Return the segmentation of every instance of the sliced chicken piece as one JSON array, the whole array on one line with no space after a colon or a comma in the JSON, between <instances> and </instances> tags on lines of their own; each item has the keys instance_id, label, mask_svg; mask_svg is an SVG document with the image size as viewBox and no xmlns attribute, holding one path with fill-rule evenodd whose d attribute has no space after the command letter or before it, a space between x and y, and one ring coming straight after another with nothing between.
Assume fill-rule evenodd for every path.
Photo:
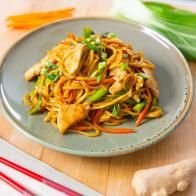
<instances>
[{"instance_id":1,"label":"sliced chicken piece","mask_svg":"<svg viewBox=\"0 0 196 196\"><path fill-rule=\"evenodd\" d=\"M147 68L143 68L144 73L148 75L149 76L149 80L148 78L145 83L147 86L151 91L154 96L158 97L159 95L158 83L157 82L154 77L154 71L151 69Z\"/></svg>"},{"instance_id":2,"label":"sliced chicken piece","mask_svg":"<svg viewBox=\"0 0 196 196\"><path fill-rule=\"evenodd\" d=\"M81 104L71 104L69 105L65 105L60 108L57 117L57 125L59 129L61 134L64 134L69 127L74 124L86 118L88 114L88 110Z\"/></svg>"},{"instance_id":3,"label":"sliced chicken piece","mask_svg":"<svg viewBox=\"0 0 196 196\"><path fill-rule=\"evenodd\" d=\"M83 44L78 44L78 46L75 46L77 47L69 51L71 52L66 56L64 63L64 66L66 70L69 75L73 76L78 72L79 72L81 66L81 62L82 58L88 50L87 46Z\"/></svg>"},{"instance_id":4,"label":"sliced chicken piece","mask_svg":"<svg viewBox=\"0 0 196 196\"><path fill-rule=\"evenodd\" d=\"M61 57L63 54L67 49L66 47L61 44L59 44L53 48L49 51L47 53L45 57L44 57L38 62L28 69L25 73L25 78L28 82L29 81L35 77L35 76L39 75L43 67L47 65L49 63L47 62L56 63L56 59L55 61L54 56L56 56L57 51L58 53L62 52Z\"/></svg>"},{"instance_id":5,"label":"sliced chicken piece","mask_svg":"<svg viewBox=\"0 0 196 196\"><path fill-rule=\"evenodd\" d=\"M123 80L127 74L127 71L124 71L119 68L115 68L110 71L110 76L114 76L113 77L115 81L111 87L110 86L109 91L111 94L115 94L115 93L120 91L123 90L124 86L123 84Z\"/></svg>"},{"instance_id":6,"label":"sliced chicken piece","mask_svg":"<svg viewBox=\"0 0 196 196\"><path fill-rule=\"evenodd\" d=\"M74 75L80 68L80 62L82 58L85 51L88 50L85 44L79 44L75 47L70 46L66 47L62 47L62 46L63 45L59 44L50 51L49 52L46 56L37 63L27 70L25 74L25 79L28 81L32 79L36 76L40 74L42 68L49 62L53 62L53 56L57 53L57 51L62 53L63 55L66 54L64 63L66 71L69 73L67 74ZM52 55L53 53L54 55Z\"/></svg>"},{"instance_id":7,"label":"sliced chicken piece","mask_svg":"<svg viewBox=\"0 0 196 196\"><path fill-rule=\"evenodd\" d=\"M25 78L28 82L29 81L35 77L36 76L40 74L41 69L45 66L47 61L49 61L49 58L47 54L43 59L28 69L25 73Z\"/></svg>"},{"instance_id":8,"label":"sliced chicken piece","mask_svg":"<svg viewBox=\"0 0 196 196\"><path fill-rule=\"evenodd\" d=\"M117 81L115 82L114 83L109 89L109 92L112 94L114 94L124 89L124 86L122 82Z\"/></svg>"}]
</instances>

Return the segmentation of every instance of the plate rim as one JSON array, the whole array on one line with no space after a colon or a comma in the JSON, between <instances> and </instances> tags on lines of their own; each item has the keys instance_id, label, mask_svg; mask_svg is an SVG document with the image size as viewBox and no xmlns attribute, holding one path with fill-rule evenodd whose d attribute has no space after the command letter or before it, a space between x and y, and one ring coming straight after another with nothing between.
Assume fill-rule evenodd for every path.
<instances>
[{"instance_id":1,"label":"plate rim","mask_svg":"<svg viewBox=\"0 0 196 196\"><path fill-rule=\"evenodd\" d=\"M27 130L22 128L9 114L6 110L6 108L3 103L4 102L1 93L0 89L0 110L13 126L23 134L29 138L45 146L55 150L74 155L84 156L91 157L107 157L128 154L146 148L157 143L173 132L182 122L185 118L190 110L193 99L193 95L194 91L193 86L193 80L190 68L185 58L178 48L169 40L165 37L159 33L143 25L137 23L133 21L129 21L122 19L116 19L112 17L76 17L69 19L63 19L43 25L31 31L26 33L13 44L9 48L3 55L0 61L0 84L2 88L1 81L1 73L3 69L3 65L7 57L12 50L13 49L24 40L35 33L43 29L54 25L58 23L65 23L71 21L90 20L88 19L99 20L108 20L127 24L137 28L137 29L141 29L145 30L154 35L160 39L176 52L177 56L182 62L188 83L188 92L187 99L183 108L176 119L160 134L145 141L140 142L136 145L131 145L124 147L119 147L118 149L97 151L85 151L59 146L42 140L36 136L31 134Z\"/></svg>"}]
</instances>

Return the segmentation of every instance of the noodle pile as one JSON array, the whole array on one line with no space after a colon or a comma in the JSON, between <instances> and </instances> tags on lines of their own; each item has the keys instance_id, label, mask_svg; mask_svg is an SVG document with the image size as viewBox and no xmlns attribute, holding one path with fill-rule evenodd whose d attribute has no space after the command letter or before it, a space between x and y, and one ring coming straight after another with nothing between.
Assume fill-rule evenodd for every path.
<instances>
[{"instance_id":1,"label":"noodle pile","mask_svg":"<svg viewBox=\"0 0 196 196\"><path fill-rule=\"evenodd\" d=\"M108 128L104 125L116 126L128 121L130 117L137 119L136 126L139 126L144 119L149 118L157 118L163 115L163 111L158 105L158 86L153 74L154 70L154 66L149 60L144 57L142 52L137 52L133 51L132 46L123 42L112 33L95 34L90 28L84 28L84 37L77 37L70 32L67 37L51 50L46 55L43 59L28 70L25 74L26 80L35 80L34 89L29 93L24 96L24 103L30 107L29 115L41 112L48 111L43 121L49 122L63 134L68 131L82 134L88 136L98 136L100 132L115 133L134 133L134 130L126 128Z\"/></svg>"}]
</instances>

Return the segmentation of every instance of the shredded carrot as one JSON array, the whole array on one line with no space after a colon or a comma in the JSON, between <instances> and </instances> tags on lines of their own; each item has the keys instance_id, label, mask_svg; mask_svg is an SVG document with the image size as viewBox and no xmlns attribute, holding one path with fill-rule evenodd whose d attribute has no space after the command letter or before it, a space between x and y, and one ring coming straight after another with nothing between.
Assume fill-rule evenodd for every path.
<instances>
[{"instance_id":1,"label":"shredded carrot","mask_svg":"<svg viewBox=\"0 0 196 196\"><path fill-rule=\"evenodd\" d=\"M149 88L146 88L147 94L147 102L145 107L139 115L135 125L138 126L140 125L142 121L145 117L148 112L149 109L151 105L152 100L152 96L150 91Z\"/></svg>"},{"instance_id":2,"label":"shredded carrot","mask_svg":"<svg viewBox=\"0 0 196 196\"><path fill-rule=\"evenodd\" d=\"M96 129L98 129L103 132L110 133L115 133L113 134L117 133L119 134L130 133L135 133L136 131L132 129L124 128L110 128L102 127L95 123L94 125L98 128Z\"/></svg>"},{"instance_id":3,"label":"shredded carrot","mask_svg":"<svg viewBox=\"0 0 196 196\"><path fill-rule=\"evenodd\" d=\"M104 79L99 82L98 82L95 80L87 80L86 83L90 85L104 84L110 83L114 83L116 81L112 78L107 78L109 79Z\"/></svg>"},{"instance_id":4,"label":"shredded carrot","mask_svg":"<svg viewBox=\"0 0 196 196\"><path fill-rule=\"evenodd\" d=\"M101 127L99 124L99 120L104 111L104 109L98 109L100 110L95 110L92 115L92 121L95 127L99 130L103 132L110 133L135 133L135 130L126 128L111 128Z\"/></svg>"},{"instance_id":5,"label":"shredded carrot","mask_svg":"<svg viewBox=\"0 0 196 196\"><path fill-rule=\"evenodd\" d=\"M68 9L56 10L57 11L41 12L33 13L16 15L10 16L7 19L6 17L7 27L17 29L31 29L47 23L60 19L66 18L72 16L72 12L73 12L75 8L66 8Z\"/></svg>"},{"instance_id":6,"label":"shredded carrot","mask_svg":"<svg viewBox=\"0 0 196 196\"><path fill-rule=\"evenodd\" d=\"M69 93L69 103L73 102L73 101L75 98L75 90L70 90Z\"/></svg>"},{"instance_id":7,"label":"shredded carrot","mask_svg":"<svg viewBox=\"0 0 196 196\"><path fill-rule=\"evenodd\" d=\"M92 122L95 124L99 123L99 120L104 111L104 109L98 109L100 110L95 110L92 115Z\"/></svg>"},{"instance_id":8,"label":"shredded carrot","mask_svg":"<svg viewBox=\"0 0 196 196\"><path fill-rule=\"evenodd\" d=\"M70 32L69 34L68 32L67 38L69 38L75 40L76 38L74 34Z\"/></svg>"},{"instance_id":9,"label":"shredded carrot","mask_svg":"<svg viewBox=\"0 0 196 196\"><path fill-rule=\"evenodd\" d=\"M67 9L55 10L56 11L40 12L28 13L24 14L14 15L7 17L6 20L24 19L25 18L32 18L32 17L40 19L40 17L46 18L45 17L49 18L47 17L50 16L54 16L65 13L74 11L76 9L74 8L65 8Z\"/></svg>"}]
</instances>

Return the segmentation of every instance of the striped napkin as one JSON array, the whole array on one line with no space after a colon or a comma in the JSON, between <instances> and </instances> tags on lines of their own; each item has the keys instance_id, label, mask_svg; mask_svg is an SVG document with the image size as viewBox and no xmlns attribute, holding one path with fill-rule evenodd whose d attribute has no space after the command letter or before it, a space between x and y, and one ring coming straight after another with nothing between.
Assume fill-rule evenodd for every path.
<instances>
[{"instance_id":1,"label":"striped napkin","mask_svg":"<svg viewBox=\"0 0 196 196\"><path fill-rule=\"evenodd\" d=\"M61 173L44 163L36 159L14 147L9 144L1 139L0 140L0 156L1 156L9 160L41 175L54 181L80 193L83 195L88 196L101 196L101 194L97 192L75 180ZM64 194L45 185L19 172L0 163L0 171L1 171L11 178L31 191L37 195L44 196L54 196L52 195L59 196L64 195ZM0 195L13 196L19 196L19 193L16 191L11 187L0 180Z\"/></svg>"}]
</instances>

